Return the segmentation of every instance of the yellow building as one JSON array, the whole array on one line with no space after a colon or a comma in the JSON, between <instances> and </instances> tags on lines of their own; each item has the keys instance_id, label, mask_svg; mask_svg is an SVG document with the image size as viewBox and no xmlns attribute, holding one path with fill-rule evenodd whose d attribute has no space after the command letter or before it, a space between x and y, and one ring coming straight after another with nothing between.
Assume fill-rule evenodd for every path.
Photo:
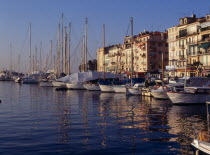
<instances>
[{"instance_id":1,"label":"yellow building","mask_svg":"<svg viewBox=\"0 0 210 155\"><path fill-rule=\"evenodd\" d=\"M164 66L168 64L168 52L167 37L167 33L155 32L150 32L146 31L137 35L133 36L133 47L131 45L132 41L130 36L125 37L124 40L124 45L119 45L121 44L105 47L105 51L103 48L99 49L98 49L97 53L98 71L102 71L120 73L125 73L130 74L132 69L132 62L132 56L131 52L133 48L133 64L134 73L137 75L148 73L157 73L161 71L162 67L163 64Z\"/></svg>"},{"instance_id":2,"label":"yellow building","mask_svg":"<svg viewBox=\"0 0 210 155\"><path fill-rule=\"evenodd\" d=\"M209 55L207 54L209 50L209 42L207 38L209 38L209 28L210 24L209 15L205 17L198 18L197 19L195 15L192 15L192 17L185 17L180 19L179 21L179 25L172 27L168 29L168 34L169 56L169 65L165 67L168 71L169 76L176 76L181 77L185 76L185 71L187 71L187 76L195 77L196 76L203 76L207 73L205 73L209 67ZM186 66L187 63L187 68Z\"/></svg>"}]
</instances>

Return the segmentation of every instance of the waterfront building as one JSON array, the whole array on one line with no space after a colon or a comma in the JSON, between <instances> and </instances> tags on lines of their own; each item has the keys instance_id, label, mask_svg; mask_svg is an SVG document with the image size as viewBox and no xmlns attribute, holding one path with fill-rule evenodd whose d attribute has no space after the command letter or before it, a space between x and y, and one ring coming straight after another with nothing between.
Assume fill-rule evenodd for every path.
<instances>
[{"instance_id":1,"label":"waterfront building","mask_svg":"<svg viewBox=\"0 0 210 155\"><path fill-rule=\"evenodd\" d=\"M208 15L205 17L196 18L196 15L193 14L191 17L185 17L180 19L179 21L179 25L177 25L168 29L168 34L169 56L169 64L166 68L168 72L169 76L176 76L181 77L185 76L185 70L187 75L188 76L194 77L199 76L203 76L207 75L210 68L210 64L209 59L210 61L210 54L209 56L210 51L209 46L210 48L210 16Z\"/></svg>"},{"instance_id":2,"label":"waterfront building","mask_svg":"<svg viewBox=\"0 0 210 155\"><path fill-rule=\"evenodd\" d=\"M162 72L162 65L168 65L168 53L167 36L167 32L150 32L147 31L140 33L137 35L133 36L133 47L131 45L131 39L132 39L129 35L124 38L124 42L123 45L119 44L98 49L97 53L98 71L113 72L120 73L124 73L131 74L132 66L131 62L132 62L131 50L133 49L133 64L134 74L137 76L145 75L147 73L158 73Z\"/></svg>"}]
</instances>

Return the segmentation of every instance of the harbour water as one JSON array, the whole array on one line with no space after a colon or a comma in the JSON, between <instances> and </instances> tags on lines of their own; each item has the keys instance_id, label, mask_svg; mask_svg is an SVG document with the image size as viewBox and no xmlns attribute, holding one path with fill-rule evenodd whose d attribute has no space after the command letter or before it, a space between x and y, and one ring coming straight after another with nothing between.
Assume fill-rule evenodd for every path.
<instances>
[{"instance_id":1,"label":"harbour water","mask_svg":"<svg viewBox=\"0 0 210 155\"><path fill-rule=\"evenodd\" d=\"M134 96L127 96L124 94L106 93L85 91L55 91L54 88L46 88L35 85L22 85L12 82L0 82L0 100L2 100L0 107L0 154L42 154L46 153L51 154L135 154L194 154L193 148L190 144L193 138L194 130L206 130L206 109L205 105L201 106L175 106L171 104L169 100L156 100L150 97Z\"/></svg>"}]
</instances>

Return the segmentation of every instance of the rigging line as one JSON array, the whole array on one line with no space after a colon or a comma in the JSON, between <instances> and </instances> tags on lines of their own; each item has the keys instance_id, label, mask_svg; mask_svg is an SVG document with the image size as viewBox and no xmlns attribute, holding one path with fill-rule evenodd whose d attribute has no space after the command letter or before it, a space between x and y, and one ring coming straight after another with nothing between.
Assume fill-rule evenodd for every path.
<instances>
[{"instance_id":1,"label":"rigging line","mask_svg":"<svg viewBox=\"0 0 210 155\"><path fill-rule=\"evenodd\" d=\"M73 63L74 64L76 59L76 57L78 55L76 55L79 47L81 43L81 41L80 41L75 49L75 50L71 57L74 58L75 58L74 60L73 58L73 62L71 64ZM74 56L75 57L73 57L73 56Z\"/></svg>"},{"instance_id":2,"label":"rigging line","mask_svg":"<svg viewBox=\"0 0 210 155\"><path fill-rule=\"evenodd\" d=\"M22 47L20 51L20 55L22 53L24 48L27 37L28 35L29 29L28 27L27 34L25 37Z\"/></svg>"},{"instance_id":3,"label":"rigging line","mask_svg":"<svg viewBox=\"0 0 210 155\"><path fill-rule=\"evenodd\" d=\"M126 33L126 35L127 37L128 33L130 27L130 23L129 22L128 27Z\"/></svg>"}]
</instances>

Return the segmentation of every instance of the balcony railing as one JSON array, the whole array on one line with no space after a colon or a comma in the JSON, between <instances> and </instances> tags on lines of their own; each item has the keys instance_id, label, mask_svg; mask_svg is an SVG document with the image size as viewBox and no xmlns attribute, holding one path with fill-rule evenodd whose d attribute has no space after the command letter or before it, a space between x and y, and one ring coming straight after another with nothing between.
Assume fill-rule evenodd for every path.
<instances>
[{"instance_id":1,"label":"balcony railing","mask_svg":"<svg viewBox=\"0 0 210 155\"><path fill-rule=\"evenodd\" d=\"M185 48L184 45L179 45L180 50L181 49L184 49Z\"/></svg>"},{"instance_id":2,"label":"balcony railing","mask_svg":"<svg viewBox=\"0 0 210 155\"><path fill-rule=\"evenodd\" d=\"M174 51L175 51L175 47L171 47L171 50Z\"/></svg>"},{"instance_id":3,"label":"balcony railing","mask_svg":"<svg viewBox=\"0 0 210 155\"><path fill-rule=\"evenodd\" d=\"M206 37L208 38L204 38L200 40L198 41L200 42L209 42L210 41L210 37Z\"/></svg>"},{"instance_id":4,"label":"balcony railing","mask_svg":"<svg viewBox=\"0 0 210 155\"><path fill-rule=\"evenodd\" d=\"M181 60L185 59L184 55L179 55L179 59Z\"/></svg>"}]
</instances>

